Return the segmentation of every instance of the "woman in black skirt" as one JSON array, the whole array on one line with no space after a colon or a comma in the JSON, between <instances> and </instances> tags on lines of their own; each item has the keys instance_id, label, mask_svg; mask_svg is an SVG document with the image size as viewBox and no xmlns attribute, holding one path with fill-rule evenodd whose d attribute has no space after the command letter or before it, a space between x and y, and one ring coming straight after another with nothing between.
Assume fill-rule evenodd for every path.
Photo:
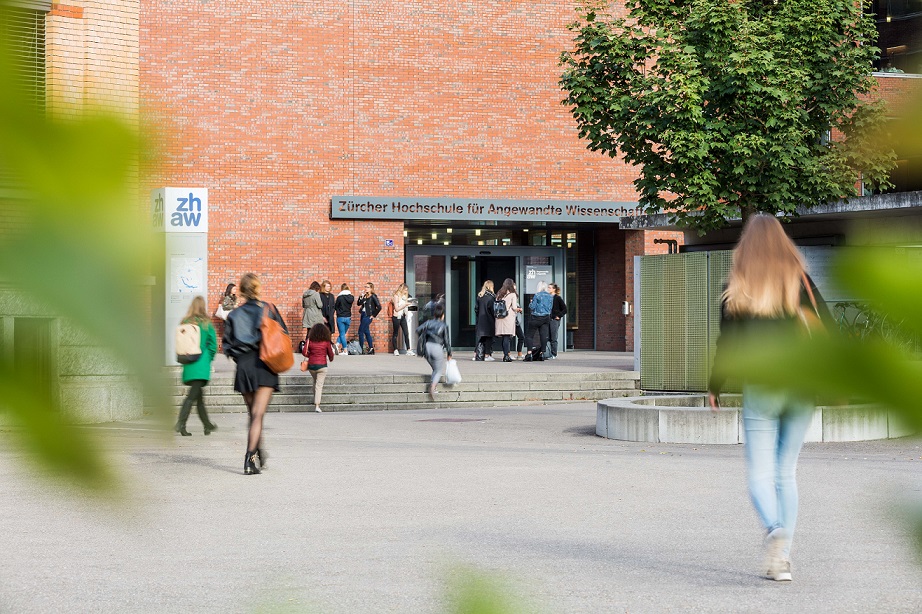
<instances>
[{"instance_id":1,"label":"woman in black skirt","mask_svg":"<svg viewBox=\"0 0 922 614\"><path fill-rule=\"evenodd\" d=\"M258 474L264 462L262 451L261 436L264 415L274 392L279 390L279 377L259 359L261 336L260 326L267 303L260 301L260 281L254 273L247 273L240 279L239 292L246 302L229 313L223 336L223 347L226 354L235 360L237 366L235 378L234 389L242 394L249 413L249 433L244 465L244 474ZM287 327L274 305L269 304L268 315L279 322L287 333Z\"/></svg>"}]
</instances>

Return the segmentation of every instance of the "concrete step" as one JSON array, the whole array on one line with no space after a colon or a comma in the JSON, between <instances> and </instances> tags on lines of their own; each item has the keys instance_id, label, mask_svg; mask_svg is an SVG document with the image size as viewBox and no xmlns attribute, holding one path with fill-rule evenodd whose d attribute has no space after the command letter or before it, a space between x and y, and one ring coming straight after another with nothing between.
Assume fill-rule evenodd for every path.
<instances>
[{"instance_id":1,"label":"concrete step","mask_svg":"<svg viewBox=\"0 0 922 614\"><path fill-rule=\"evenodd\" d=\"M636 396L639 384L639 374L631 371L608 371L591 373L476 374L466 376L462 383L451 387L440 385L437 400L433 403L426 392L429 377L421 375L346 375L328 376L324 385L322 405L325 411L385 410L467 406L476 407L547 404ZM269 410L282 412L313 411L313 386L309 374L282 374L280 381L281 392L274 394ZM216 375L205 389L205 403L211 413L230 413L246 411L241 396L233 390L233 375L223 373ZM173 377L173 402L176 407L180 405L187 392L179 377Z\"/></svg>"}]
</instances>

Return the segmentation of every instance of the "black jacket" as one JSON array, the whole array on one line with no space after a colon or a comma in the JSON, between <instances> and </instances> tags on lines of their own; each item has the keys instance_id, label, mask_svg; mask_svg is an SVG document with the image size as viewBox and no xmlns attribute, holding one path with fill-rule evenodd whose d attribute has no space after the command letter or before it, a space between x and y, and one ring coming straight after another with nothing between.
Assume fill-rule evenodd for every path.
<instances>
[{"instance_id":1,"label":"black jacket","mask_svg":"<svg viewBox=\"0 0 922 614\"><path fill-rule=\"evenodd\" d=\"M360 310L364 312L366 316L373 318L378 316L382 308L381 304L376 294L372 293L367 299L363 295L357 298L357 303L360 309Z\"/></svg>"},{"instance_id":2,"label":"black jacket","mask_svg":"<svg viewBox=\"0 0 922 614\"><path fill-rule=\"evenodd\" d=\"M555 294L553 297L552 309L549 317L553 320L562 318L562 316L568 313L566 304L560 295Z\"/></svg>"},{"instance_id":3,"label":"black jacket","mask_svg":"<svg viewBox=\"0 0 922 614\"><path fill-rule=\"evenodd\" d=\"M420 344L431 343L436 343L440 345L445 349L449 356L451 355L451 344L449 328L443 319L429 319L417 328L417 332Z\"/></svg>"},{"instance_id":4,"label":"black jacket","mask_svg":"<svg viewBox=\"0 0 922 614\"><path fill-rule=\"evenodd\" d=\"M279 322L287 333L287 326L273 304L260 301L248 301L229 312L222 339L223 352L230 357L234 358L252 351L259 351L261 339L261 331L260 326L263 316L264 306L269 305L267 312L271 318Z\"/></svg>"},{"instance_id":5,"label":"black jacket","mask_svg":"<svg viewBox=\"0 0 922 614\"><path fill-rule=\"evenodd\" d=\"M335 329L335 296L331 293L321 292L320 295L322 303L322 307L321 312L328 327L331 331Z\"/></svg>"},{"instance_id":6,"label":"black jacket","mask_svg":"<svg viewBox=\"0 0 922 614\"><path fill-rule=\"evenodd\" d=\"M777 318L758 317L754 316L734 317L727 312L725 300L721 305L720 335L717 340L713 366L708 385L708 391L718 395L725 384L728 355L739 344L751 339L757 339L762 336L789 335L796 334L802 330L803 324L798 316L789 316ZM828 331L835 331L836 323L812 279L807 277L817 304L818 315ZM801 285L800 309L813 311L813 307L806 289Z\"/></svg>"},{"instance_id":7,"label":"black jacket","mask_svg":"<svg viewBox=\"0 0 922 614\"><path fill-rule=\"evenodd\" d=\"M496 300L495 293L487 292L482 296L478 297L475 303L475 314L476 318L475 335L478 340L481 337L492 337L495 333L495 317L494 304Z\"/></svg>"},{"instance_id":8,"label":"black jacket","mask_svg":"<svg viewBox=\"0 0 922 614\"><path fill-rule=\"evenodd\" d=\"M345 293L341 292L336 298L334 304L335 315L339 318L351 318L353 304L355 299L351 292Z\"/></svg>"}]
</instances>

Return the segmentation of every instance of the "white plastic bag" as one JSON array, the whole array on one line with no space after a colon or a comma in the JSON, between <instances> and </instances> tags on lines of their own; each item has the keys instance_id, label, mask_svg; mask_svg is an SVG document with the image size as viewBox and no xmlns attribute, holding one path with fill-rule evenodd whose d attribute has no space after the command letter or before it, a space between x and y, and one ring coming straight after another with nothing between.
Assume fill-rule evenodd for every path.
<instances>
[{"instance_id":1,"label":"white plastic bag","mask_svg":"<svg viewBox=\"0 0 922 614\"><path fill-rule=\"evenodd\" d=\"M461 374L456 359L448 359L446 367L445 380L447 385L452 385L459 384L462 380Z\"/></svg>"}]
</instances>

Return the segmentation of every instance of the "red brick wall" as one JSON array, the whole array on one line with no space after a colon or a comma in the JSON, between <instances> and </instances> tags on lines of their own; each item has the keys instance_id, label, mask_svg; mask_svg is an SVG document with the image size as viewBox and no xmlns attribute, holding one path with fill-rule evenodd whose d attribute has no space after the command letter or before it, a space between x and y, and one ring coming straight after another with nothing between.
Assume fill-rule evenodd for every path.
<instances>
[{"instance_id":1,"label":"red brick wall","mask_svg":"<svg viewBox=\"0 0 922 614\"><path fill-rule=\"evenodd\" d=\"M634 299L634 256L665 254L669 254L669 245L660 243L653 243L657 239L676 240L679 246L684 245L684 233L675 231L623 231L624 237L625 300L630 300L633 306ZM625 319L625 351L632 351L634 347L634 314Z\"/></svg>"},{"instance_id":2,"label":"red brick wall","mask_svg":"<svg viewBox=\"0 0 922 614\"><path fill-rule=\"evenodd\" d=\"M210 302L214 304L225 284L248 270L261 274L267 298L276 300L288 321L300 322L300 295L310 280L324 277L358 286L371 279L385 295L403 280L403 239L401 222L330 221L330 197L334 194L608 200L634 200L633 171L622 163L586 150L567 111L560 103L558 55L572 37L564 26L575 18L570 6L551 1L454 3L431 0L412 2L314 2L309 6L263 1L241 3L161 2L142 0L140 21L141 91L145 118L159 129L154 139L162 154L158 168L149 168L144 189L167 185L200 185L210 188ZM385 238L394 239L394 248L383 248ZM383 322L374 334L387 334Z\"/></svg>"},{"instance_id":3,"label":"red brick wall","mask_svg":"<svg viewBox=\"0 0 922 614\"><path fill-rule=\"evenodd\" d=\"M625 267L624 262L625 232L613 226L599 227L596 233L597 242L595 255L597 270L597 322L596 349L608 351L626 351L625 331L625 318L622 313L622 301L629 299L625 294Z\"/></svg>"}]
</instances>

